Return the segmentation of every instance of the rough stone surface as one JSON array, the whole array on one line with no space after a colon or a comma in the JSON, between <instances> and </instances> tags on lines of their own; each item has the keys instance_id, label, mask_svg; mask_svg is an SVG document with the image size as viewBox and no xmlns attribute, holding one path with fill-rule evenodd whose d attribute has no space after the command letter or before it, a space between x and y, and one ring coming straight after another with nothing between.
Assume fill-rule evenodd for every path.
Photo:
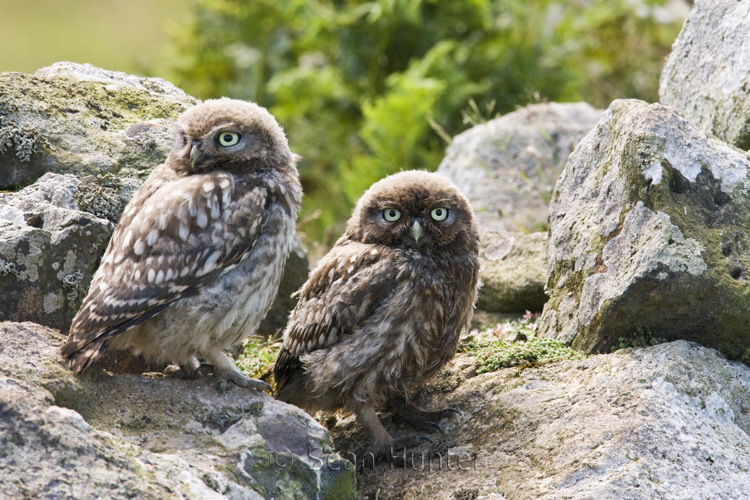
<instances>
[{"instance_id":1,"label":"rough stone surface","mask_svg":"<svg viewBox=\"0 0 750 500\"><path fill-rule=\"evenodd\" d=\"M0 498L153 499L350 499L355 497L354 469L334 453L330 434L304 412L264 394L238 388L219 394L211 378L192 381L143 376L115 375L98 369L77 377L66 369L57 351L64 337L54 330L31 323L0 323L0 470L4 471L0 487Z\"/></svg>"},{"instance_id":2,"label":"rough stone surface","mask_svg":"<svg viewBox=\"0 0 750 500\"><path fill-rule=\"evenodd\" d=\"M546 278L547 247L548 239L547 233L533 233L528 235L515 233L486 231L481 234L480 243L481 277L483 285L480 289L477 307L485 311L499 313L508 313L541 312L547 298L544 289Z\"/></svg>"},{"instance_id":3,"label":"rough stone surface","mask_svg":"<svg viewBox=\"0 0 750 500\"><path fill-rule=\"evenodd\" d=\"M750 0L698 0L673 46L672 52L662 72L659 93L661 102L682 112L691 123L744 150L750 149Z\"/></svg>"},{"instance_id":4,"label":"rough stone surface","mask_svg":"<svg viewBox=\"0 0 750 500\"><path fill-rule=\"evenodd\" d=\"M638 327L651 329L653 336L670 340L682 338L714 347L733 359L749 360L750 322L748 270L750 265L750 175L750 157L688 123L678 112L658 104L649 105L635 100L614 101L595 129L582 140L558 181L550 208L550 234L547 289L551 294L540 323L540 331L587 352L606 351L621 338L632 337Z\"/></svg>"},{"instance_id":5,"label":"rough stone surface","mask_svg":"<svg viewBox=\"0 0 750 500\"><path fill-rule=\"evenodd\" d=\"M174 123L181 113L199 101L162 79L136 77L125 73L106 71L87 64L57 63L32 75L17 73L0 74L0 189L16 189L30 184L47 172L111 177L103 179L104 184L114 175L143 180L155 166L162 162L171 148Z\"/></svg>"},{"instance_id":6,"label":"rough stone surface","mask_svg":"<svg viewBox=\"0 0 750 500\"><path fill-rule=\"evenodd\" d=\"M0 294L4 298L0 303L0 320L31 321L66 330L86 294L90 282L114 228L112 222L80 210L76 202L76 196L83 183L72 175L47 174L34 184L16 193L0 193Z\"/></svg>"},{"instance_id":7,"label":"rough stone surface","mask_svg":"<svg viewBox=\"0 0 750 500\"><path fill-rule=\"evenodd\" d=\"M581 361L565 361L525 369L511 368L475 376L473 358L462 354L428 387L430 408L455 407L464 415L441 421L445 434L431 434L434 444L415 449L414 469L381 465L373 469L368 460L358 478L358 499L451 500L457 499L514 500L661 500L746 499L750 484L750 367L724 359L718 352L683 340L638 350L624 349L613 354L593 356ZM331 430L338 449L345 457L352 449L361 455L364 433L350 418L341 420ZM413 430L384 418L388 431L399 436L415 434ZM422 460L420 451L431 453Z\"/></svg>"},{"instance_id":8,"label":"rough stone surface","mask_svg":"<svg viewBox=\"0 0 750 500\"><path fill-rule=\"evenodd\" d=\"M546 231L548 225L548 202L554 185L569 155L580 140L598 121L603 111L595 109L585 103L560 104L555 102L531 105L473 128L455 137L437 171L450 178L468 198L474 209L481 230L520 232Z\"/></svg>"},{"instance_id":9,"label":"rough stone surface","mask_svg":"<svg viewBox=\"0 0 750 500\"><path fill-rule=\"evenodd\" d=\"M0 303L0 320L34 321L66 332L83 299L113 230L127 204L149 173L165 159L172 143L172 125L182 111L199 102L168 82L103 70L89 65L57 63L32 75L9 73L0 75L0 190L36 182L17 192L0 193L0 294L6 299ZM277 299L256 333L269 337L284 328L289 312L297 302L290 296L306 281L309 270L305 248L298 241L287 263ZM3 135L5 122L40 139L38 151L24 159L2 147L16 148L18 135Z\"/></svg>"}]
</instances>

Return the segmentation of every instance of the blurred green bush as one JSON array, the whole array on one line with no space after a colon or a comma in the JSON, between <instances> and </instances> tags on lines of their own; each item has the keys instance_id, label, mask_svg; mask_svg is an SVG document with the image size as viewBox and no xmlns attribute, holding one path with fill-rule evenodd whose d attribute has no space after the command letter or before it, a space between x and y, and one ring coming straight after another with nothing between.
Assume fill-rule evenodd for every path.
<instances>
[{"instance_id":1,"label":"blurred green bush","mask_svg":"<svg viewBox=\"0 0 750 500\"><path fill-rule=\"evenodd\" d=\"M370 184L388 174L404 169L435 169L443 156L447 140L470 126L534 101L585 101L604 108L615 98L633 97L655 102L662 63L683 22L681 18L664 20L662 1L636 0L584 0L561 2L542 0L382 0L367 2L344 0L198 0L191 21L174 32L174 46L179 56L173 80L188 92L200 98L227 96L250 100L269 108L288 132L292 149L303 157L299 168L306 194L299 229L308 235L308 245L317 241L328 247L338 237L355 201Z\"/></svg>"}]
</instances>

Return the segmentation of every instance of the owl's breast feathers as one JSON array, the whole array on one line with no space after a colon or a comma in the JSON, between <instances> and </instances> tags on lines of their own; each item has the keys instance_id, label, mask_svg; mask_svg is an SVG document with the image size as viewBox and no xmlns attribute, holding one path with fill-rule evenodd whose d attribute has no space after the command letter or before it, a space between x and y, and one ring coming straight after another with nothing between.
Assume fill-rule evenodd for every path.
<instances>
[{"instance_id":1,"label":"owl's breast feathers","mask_svg":"<svg viewBox=\"0 0 750 500\"><path fill-rule=\"evenodd\" d=\"M68 342L62 348L62 355L71 360L71 368L78 372L83 370L107 347L113 336L125 331L150 318L181 298L198 294L220 276L232 270L247 258L262 229L270 204L279 202L290 217L296 219L302 192L297 180L274 171L256 175L237 176L222 171L188 176L178 174L163 164L154 171L128 205L112 237L81 308L73 321Z\"/></svg>"},{"instance_id":2,"label":"owl's breast feathers","mask_svg":"<svg viewBox=\"0 0 750 500\"><path fill-rule=\"evenodd\" d=\"M476 296L479 264L476 258L424 255L419 252L348 241L339 243L320 263L300 292L299 303L291 315L284 337L283 347L273 368L278 388L282 388L296 370L302 367L302 358L322 349L335 348L342 357L333 364L340 366L352 365L352 376L359 368L364 372L374 368L386 358L395 360L405 368L412 364L415 373L432 372L453 356L461 329L467 325ZM471 289L455 290L455 283L468 284ZM349 346L350 359L344 359L343 343ZM313 375L319 367L305 366L308 374Z\"/></svg>"}]
</instances>

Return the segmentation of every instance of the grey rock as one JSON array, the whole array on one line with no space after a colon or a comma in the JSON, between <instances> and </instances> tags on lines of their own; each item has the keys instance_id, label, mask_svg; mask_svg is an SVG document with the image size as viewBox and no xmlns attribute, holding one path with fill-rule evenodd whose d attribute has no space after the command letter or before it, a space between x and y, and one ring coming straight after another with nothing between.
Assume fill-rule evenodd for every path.
<instances>
[{"instance_id":1,"label":"grey rock","mask_svg":"<svg viewBox=\"0 0 750 500\"><path fill-rule=\"evenodd\" d=\"M750 238L746 228L750 226L750 156L692 126L678 112L658 104L649 105L635 100L614 101L594 130L582 140L557 183L550 209L550 234L547 289L551 296L540 322L541 334L568 342L586 352L606 351L643 329L660 338L693 340L717 349L733 359L748 360L750 312L745 303L750 290L747 273L750 263Z\"/></svg>"},{"instance_id":2,"label":"grey rock","mask_svg":"<svg viewBox=\"0 0 750 500\"><path fill-rule=\"evenodd\" d=\"M237 388L219 395L211 378L192 381L163 378L155 373L149 376L115 375L97 369L77 377L66 369L57 351L65 336L34 323L0 323L0 466L4 474L0 486L0 498L52 498L243 499L354 499L355 477L350 464L335 454L329 433L304 412L264 394Z\"/></svg>"},{"instance_id":3,"label":"grey rock","mask_svg":"<svg viewBox=\"0 0 750 500\"><path fill-rule=\"evenodd\" d=\"M583 136L597 123L603 111L595 109L585 103L560 104L556 102L530 105L471 129L455 137L437 171L450 178L468 198L475 212L481 231L527 232L542 231L548 229L548 203L554 185L569 155Z\"/></svg>"},{"instance_id":4,"label":"grey rock","mask_svg":"<svg viewBox=\"0 0 750 500\"><path fill-rule=\"evenodd\" d=\"M47 172L92 175L122 174L142 181L154 167L165 159L172 145L173 124L182 112L200 102L162 79L140 78L123 73L106 71L87 64L57 63L50 67L41 69L34 75L15 73L0 73L0 189L16 189L30 184Z\"/></svg>"},{"instance_id":5,"label":"grey rock","mask_svg":"<svg viewBox=\"0 0 750 500\"><path fill-rule=\"evenodd\" d=\"M662 72L659 91L660 101L682 112L690 122L715 136L744 150L750 149L750 56L750 0L698 0L686 21Z\"/></svg>"},{"instance_id":6,"label":"grey rock","mask_svg":"<svg viewBox=\"0 0 750 500\"><path fill-rule=\"evenodd\" d=\"M404 498L426 500L465 498L559 500L627 500L745 499L750 488L750 367L727 360L715 351L683 340L642 349L623 349L613 354L593 356L580 361L566 361L520 370L512 368L474 376L472 356L460 354L429 388L431 408L456 407L464 414L441 422L444 434L432 434L434 444L414 449L416 470L368 465L358 478L359 498ZM331 432L342 454L357 447L358 429L347 419L338 422ZM384 419L388 431L397 435L414 431Z\"/></svg>"},{"instance_id":7,"label":"grey rock","mask_svg":"<svg viewBox=\"0 0 750 500\"><path fill-rule=\"evenodd\" d=\"M480 254L482 287L480 289L477 307L485 311L497 313L508 313L541 312L547 299L545 292L548 233L538 233L526 234L486 231L480 235Z\"/></svg>"},{"instance_id":8,"label":"grey rock","mask_svg":"<svg viewBox=\"0 0 750 500\"><path fill-rule=\"evenodd\" d=\"M82 184L74 175L47 174L34 184L16 193L0 193L0 293L4 299L0 304L0 320L31 321L65 330L69 329L72 318L79 308L114 228L111 222L78 209L76 197Z\"/></svg>"}]
</instances>

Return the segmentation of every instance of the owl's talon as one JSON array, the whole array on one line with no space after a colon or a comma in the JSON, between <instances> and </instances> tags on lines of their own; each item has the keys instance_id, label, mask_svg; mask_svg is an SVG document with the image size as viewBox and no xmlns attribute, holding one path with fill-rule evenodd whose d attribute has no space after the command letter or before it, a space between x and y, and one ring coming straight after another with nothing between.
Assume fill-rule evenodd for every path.
<instances>
[{"instance_id":1,"label":"owl's talon","mask_svg":"<svg viewBox=\"0 0 750 500\"><path fill-rule=\"evenodd\" d=\"M220 372L215 374L220 381L219 386L219 392L222 393L226 391L228 387L228 382L231 382L238 386L260 392L268 391L273 395L273 391L270 385L260 380L248 376L238 371L234 372L224 373Z\"/></svg>"}]
</instances>

